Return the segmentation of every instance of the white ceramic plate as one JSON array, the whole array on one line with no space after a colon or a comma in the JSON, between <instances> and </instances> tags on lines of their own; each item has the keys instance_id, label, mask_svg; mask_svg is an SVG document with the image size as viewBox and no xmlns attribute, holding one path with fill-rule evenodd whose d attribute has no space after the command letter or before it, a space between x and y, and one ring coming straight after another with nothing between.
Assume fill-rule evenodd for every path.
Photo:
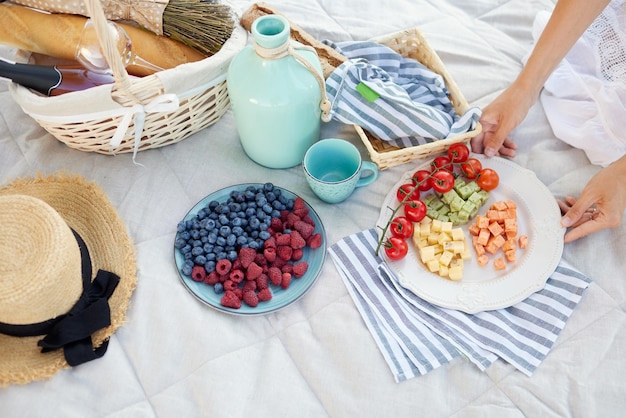
<instances>
[{"instance_id":1,"label":"white ceramic plate","mask_svg":"<svg viewBox=\"0 0 626 418\"><path fill-rule=\"evenodd\" d=\"M485 214L488 207L495 201L512 199L518 204L518 235L527 234L530 243L526 249L517 249L517 262L508 264L506 270L496 271L492 262L481 268L476 261L476 256L472 249L472 259L465 262L463 280L456 282L446 279L428 271L420 260L412 243L409 246L409 252L406 257L398 261L386 260L392 271L396 274L400 284L423 299L438 306L460 310L469 313L498 309L512 306L544 287L546 281L556 268L561 258L563 247L563 238L565 230L560 224L561 214L555 199L544 184L539 181L533 172L522 167L509 160L495 157L487 159L481 155L471 155L481 161L484 167L494 168L500 176L500 184L495 190L491 191L489 201L480 209L479 214ZM377 224L379 233L388 221L391 213L390 207L397 207L396 189L402 184L407 183L414 172L419 169L428 167L428 162L405 173L385 198ZM466 224L464 225L466 239L470 239Z\"/></svg>"},{"instance_id":2,"label":"white ceramic plate","mask_svg":"<svg viewBox=\"0 0 626 418\"><path fill-rule=\"evenodd\" d=\"M182 272L184 258L179 249L174 248L174 255L179 275L183 284L193 296L202 302L220 311L232 314L248 316L259 315L275 312L297 301L307 293L317 280L325 259L327 240L323 225L318 215L309 204L305 202L309 211L309 215L314 221L316 226L314 232L322 234L322 246L316 249L304 248L302 261L308 261L309 267L305 275L300 278L292 280L290 286L286 289L270 284L273 296L271 300L259 303L256 307L251 307L244 304L238 309L222 306L220 302L222 295L215 292L213 286L196 282ZM187 220L195 217L199 210L213 200L223 202L228 199L232 191L243 191L249 186L263 186L259 183L249 183L230 186L212 193L204 198L193 207L183 219ZM297 197L294 193L275 185L275 189L280 189L283 195L288 198L293 199Z\"/></svg>"}]
</instances>

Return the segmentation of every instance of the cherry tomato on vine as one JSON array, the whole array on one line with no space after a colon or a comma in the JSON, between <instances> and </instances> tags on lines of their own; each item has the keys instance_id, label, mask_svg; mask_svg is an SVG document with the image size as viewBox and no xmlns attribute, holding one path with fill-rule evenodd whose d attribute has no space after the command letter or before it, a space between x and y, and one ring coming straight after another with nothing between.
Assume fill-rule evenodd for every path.
<instances>
[{"instance_id":1,"label":"cherry tomato on vine","mask_svg":"<svg viewBox=\"0 0 626 418\"><path fill-rule=\"evenodd\" d=\"M390 230L393 236L401 237L405 239L410 238L413 234L414 227L412 222L408 218L404 216L398 216L393 219L390 225Z\"/></svg>"},{"instance_id":2,"label":"cherry tomato on vine","mask_svg":"<svg viewBox=\"0 0 626 418\"><path fill-rule=\"evenodd\" d=\"M404 211L406 218L412 222L421 222L427 214L427 206L423 201L419 200L412 200L405 203L404 207Z\"/></svg>"},{"instance_id":3,"label":"cherry tomato on vine","mask_svg":"<svg viewBox=\"0 0 626 418\"><path fill-rule=\"evenodd\" d=\"M475 158L470 158L461 164L461 168L466 178L472 180L476 178L482 169L482 165L481 161Z\"/></svg>"},{"instance_id":4,"label":"cherry tomato on vine","mask_svg":"<svg viewBox=\"0 0 626 418\"><path fill-rule=\"evenodd\" d=\"M385 241L384 246L385 252L387 256L390 260L399 260L405 257L408 252L408 246L407 241L399 237L392 236Z\"/></svg>"},{"instance_id":5,"label":"cherry tomato on vine","mask_svg":"<svg viewBox=\"0 0 626 418\"><path fill-rule=\"evenodd\" d=\"M467 161L469 157L470 153L468 146L464 143L455 143L450 146L447 151L447 155L453 163L461 163Z\"/></svg>"},{"instance_id":6,"label":"cherry tomato on vine","mask_svg":"<svg viewBox=\"0 0 626 418\"><path fill-rule=\"evenodd\" d=\"M445 170L439 170L433 174L433 189L437 192L441 193L445 193L449 191L453 188L455 179L454 175L450 172Z\"/></svg>"},{"instance_id":7,"label":"cherry tomato on vine","mask_svg":"<svg viewBox=\"0 0 626 418\"><path fill-rule=\"evenodd\" d=\"M402 202L406 196L411 195L406 200L412 200L419 199L420 193L417 187L412 183L407 183L400 185L396 193L397 198L399 202Z\"/></svg>"},{"instance_id":8,"label":"cherry tomato on vine","mask_svg":"<svg viewBox=\"0 0 626 418\"><path fill-rule=\"evenodd\" d=\"M499 176L496 171L490 168L483 168L479 173L476 180L477 183L480 188L486 191L490 191L496 188L499 184Z\"/></svg>"},{"instance_id":9,"label":"cherry tomato on vine","mask_svg":"<svg viewBox=\"0 0 626 418\"><path fill-rule=\"evenodd\" d=\"M432 173L428 170L422 169L418 170L413 174L412 179L415 184L418 185L418 190L423 191L429 191L432 187L432 180L430 177Z\"/></svg>"},{"instance_id":10,"label":"cherry tomato on vine","mask_svg":"<svg viewBox=\"0 0 626 418\"><path fill-rule=\"evenodd\" d=\"M442 155L433 159L433 160L430 164L430 166L433 172L439 169L442 169L451 172L453 171L453 166L451 162L451 159L447 156Z\"/></svg>"}]
</instances>

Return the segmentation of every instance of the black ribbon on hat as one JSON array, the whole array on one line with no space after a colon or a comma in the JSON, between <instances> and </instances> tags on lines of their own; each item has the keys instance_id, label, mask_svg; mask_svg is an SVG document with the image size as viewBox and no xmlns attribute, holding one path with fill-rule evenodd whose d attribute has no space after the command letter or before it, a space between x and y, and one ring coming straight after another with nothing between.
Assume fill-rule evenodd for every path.
<instances>
[{"instance_id":1,"label":"black ribbon on hat","mask_svg":"<svg viewBox=\"0 0 626 418\"><path fill-rule=\"evenodd\" d=\"M108 300L113 293L119 282L120 278L116 274L102 270L98 271L93 281L91 280L92 274L91 261L88 249L84 241L76 232L72 230L80 249L83 286L83 291L79 299L69 312L52 319L37 323L20 325L0 323L0 333L12 336L21 337L37 336L47 334L38 344L41 348L43 353L63 348L65 359L71 367L102 357L106 352L108 345L107 339L98 347L94 349L91 337L93 333L110 325L111 321Z\"/></svg>"}]
</instances>

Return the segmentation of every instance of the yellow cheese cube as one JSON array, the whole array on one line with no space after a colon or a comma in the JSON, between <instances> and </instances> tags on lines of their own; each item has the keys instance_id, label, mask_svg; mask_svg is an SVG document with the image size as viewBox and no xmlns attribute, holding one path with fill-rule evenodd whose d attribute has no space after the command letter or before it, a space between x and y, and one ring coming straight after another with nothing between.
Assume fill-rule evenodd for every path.
<instances>
[{"instance_id":1,"label":"yellow cheese cube","mask_svg":"<svg viewBox=\"0 0 626 418\"><path fill-rule=\"evenodd\" d=\"M444 251L441 255L439 262L440 264L445 266L449 266L450 262L451 262L453 257L453 253L448 251Z\"/></svg>"},{"instance_id":2,"label":"yellow cheese cube","mask_svg":"<svg viewBox=\"0 0 626 418\"><path fill-rule=\"evenodd\" d=\"M449 268L446 266L440 265L439 268L439 274L442 278L443 277L447 278L449 274Z\"/></svg>"},{"instance_id":3,"label":"yellow cheese cube","mask_svg":"<svg viewBox=\"0 0 626 418\"><path fill-rule=\"evenodd\" d=\"M419 235L425 237L426 237L431 234L431 229L432 223L428 222L429 223L420 223L419 228L416 228L415 231L419 231Z\"/></svg>"},{"instance_id":4,"label":"yellow cheese cube","mask_svg":"<svg viewBox=\"0 0 626 418\"><path fill-rule=\"evenodd\" d=\"M464 241L465 239L465 235L462 229L460 228L453 228L451 232L451 236L453 241Z\"/></svg>"},{"instance_id":5,"label":"yellow cheese cube","mask_svg":"<svg viewBox=\"0 0 626 418\"><path fill-rule=\"evenodd\" d=\"M453 228L453 223L448 221L446 222L442 222L441 225L441 231L444 232L451 233L451 232Z\"/></svg>"},{"instance_id":6,"label":"yellow cheese cube","mask_svg":"<svg viewBox=\"0 0 626 418\"><path fill-rule=\"evenodd\" d=\"M432 222L431 228L431 232L437 232L437 233L441 231L442 223L443 222L437 219L433 219Z\"/></svg>"},{"instance_id":7,"label":"yellow cheese cube","mask_svg":"<svg viewBox=\"0 0 626 418\"><path fill-rule=\"evenodd\" d=\"M438 272L440 268L440 265L438 260L437 259L433 259L425 263L430 272Z\"/></svg>"},{"instance_id":8,"label":"yellow cheese cube","mask_svg":"<svg viewBox=\"0 0 626 418\"><path fill-rule=\"evenodd\" d=\"M420 251L419 249L421 259L424 264L428 263L431 260L435 258L435 246L430 245L430 246L421 247Z\"/></svg>"},{"instance_id":9,"label":"yellow cheese cube","mask_svg":"<svg viewBox=\"0 0 626 418\"><path fill-rule=\"evenodd\" d=\"M454 267L450 267L449 270L448 276L450 280L457 281L461 280L463 275L463 268L461 267L456 266Z\"/></svg>"}]
</instances>

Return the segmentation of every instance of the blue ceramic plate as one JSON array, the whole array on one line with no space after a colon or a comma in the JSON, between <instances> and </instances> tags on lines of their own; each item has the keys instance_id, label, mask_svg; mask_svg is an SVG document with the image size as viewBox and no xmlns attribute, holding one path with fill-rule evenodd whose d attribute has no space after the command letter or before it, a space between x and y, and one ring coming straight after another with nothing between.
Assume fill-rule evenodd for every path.
<instances>
[{"instance_id":1,"label":"blue ceramic plate","mask_svg":"<svg viewBox=\"0 0 626 418\"><path fill-rule=\"evenodd\" d=\"M220 301L223 294L217 294L212 286L202 283L196 282L182 272L184 259L182 254L178 249L174 248L175 261L179 275L184 286L200 301L222 312L239 315L259 315L277 311L293 303L302 297L313 285L316 281L322 268L325 259L327 240L323 225L318 215L309 204L305 202L309 210L309 215L315 223L315 233L320 233L322 237L322 246L316 249L305 248L302 260L307 261L309 266L305 275L298 279L293 278L290 285L287 289L283 289L279 286L270 285L273 297L270 301L261 302L255 307L251 307L243 303L240 309L234 309L222 306ZM231 186L217 191L209 195L197 203L185 216L184 220L192 219L197 213L211 201L225 202L233 191L243 191L249 186L259 187L263 184L249 183ZM294 193L274 185L274 188L279 189L285 197L293 199L297 197Z\"/></svg>"}]
</instances>

